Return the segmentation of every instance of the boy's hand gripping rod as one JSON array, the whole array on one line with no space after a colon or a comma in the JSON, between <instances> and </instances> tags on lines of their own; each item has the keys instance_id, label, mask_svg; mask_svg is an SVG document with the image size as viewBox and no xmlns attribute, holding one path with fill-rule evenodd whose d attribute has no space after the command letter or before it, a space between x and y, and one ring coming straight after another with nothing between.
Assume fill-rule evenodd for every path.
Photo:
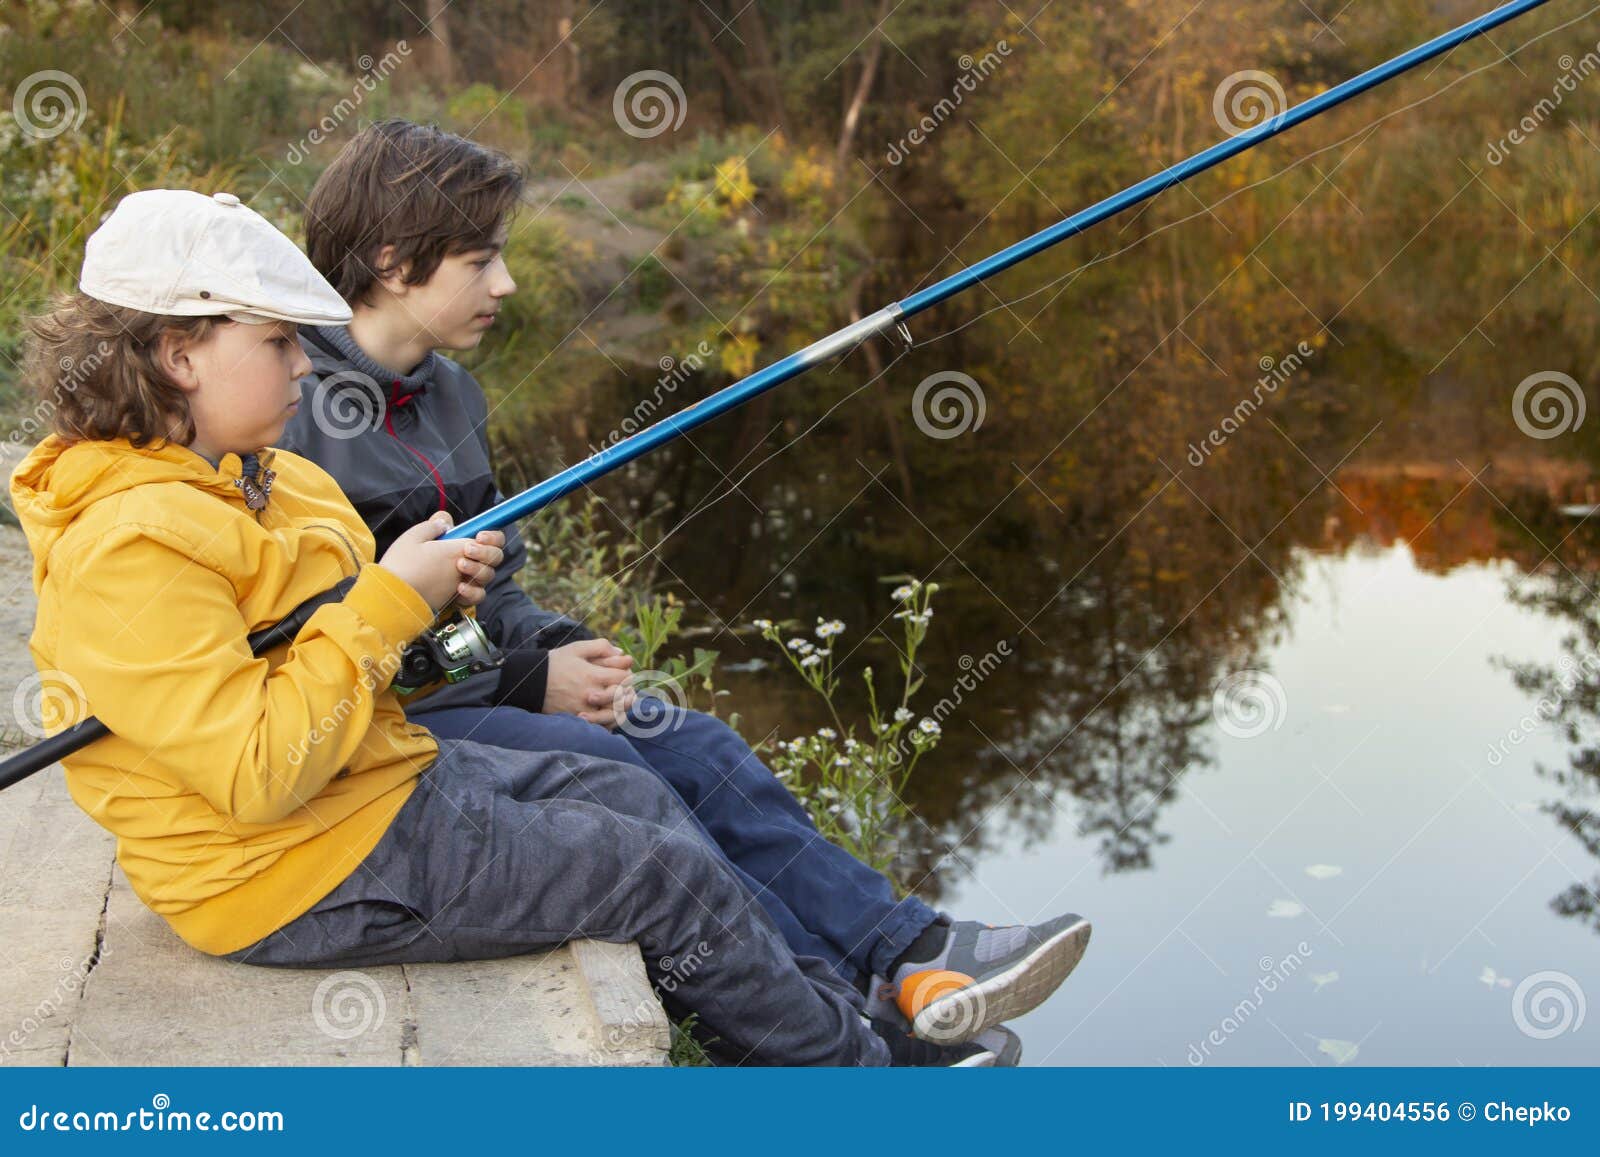
<instances>
[{"instance_id":1,"label":"boy's hand gripping rod","mask_svg":"<svg viewBox=\"0 0 1600 1157\"><path fill-rule=\"evenodd\" d=\"M940 281L835 332L562 471L444 533L443 539L471 538L481 531L503 528L732 409L838 355L849 352L867 338L896 330L909 342L905 320L1022 261L1409 70L1545 4L1549 0L1513 0L1143 180ZM10 786L110 732L95 717L90 717L0 764L0 789ZM301 605L286 620L249 636L253 655L292 641L317 607L343 597L352 578Z\"/></svg>"}]
</instances>

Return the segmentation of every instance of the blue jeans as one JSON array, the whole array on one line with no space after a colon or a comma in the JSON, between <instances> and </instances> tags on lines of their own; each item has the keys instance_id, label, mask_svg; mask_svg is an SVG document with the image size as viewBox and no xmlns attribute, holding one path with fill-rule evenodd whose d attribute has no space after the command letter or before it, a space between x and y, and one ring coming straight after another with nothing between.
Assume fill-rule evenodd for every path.
<instances>
[{"instance_id":1,"label":"blue jeans","mask_svg":"<svg viewBox=\"0 0 1600 1157\"><path fill-rule=\"evenodd\" d=\"M673 788L771 917L794 953L824 958L844 979L859 983L872 973L888 975L890 963L936 918L935 910L913 896L896 902L889 880L822 836L798 801L733 730L713 716L641 699L650 718L632 734L611 731L568 714L534 714L515 707L455 708L417 712L408 718L438 736L527 751L570 751L632 764L651 770ZM661 711L674 712L676 717L663 723Z\"/></svg>"}]
</instances>

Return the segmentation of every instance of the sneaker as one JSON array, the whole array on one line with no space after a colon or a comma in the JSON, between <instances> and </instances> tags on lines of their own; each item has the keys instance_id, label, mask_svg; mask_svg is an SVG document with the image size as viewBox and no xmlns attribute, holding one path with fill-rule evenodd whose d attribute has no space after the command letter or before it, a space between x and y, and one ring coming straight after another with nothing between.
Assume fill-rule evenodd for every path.
<instances>
[{"instance_id":1,"label":"sneaker","mask_svg":"<svg viewBox=\"0 0 1600 1157\"><path fill-rule=\"evenodd\" d=\"M996 1067L1000 1054L988 1044L976 1041L948 1044L940 1044L922 1040L909 1034L895 1021L868 1018L868 1026L887 1043L890 1053L890 1065L894 1067ZM992 1044L1001 1045L1005 1043L997 1038Z\"/></svg>"},{"instance_id":2,"label":"sneaker","mask_svg":"<svg viewBox=\"0 0 1600 1157\"><path fill-rule=\"evenodd\" d=\"M892 990L894 1002L919 1039L945 1045L973 1041L986 1030L1031 1011L1055 991L1081 960L1090 939L1091 925L1081 916L1068 913L1039 925L994 926L967 921L950 924L942 949L932 958L899 964L888 987L875 977L868 1008Z\"/></svg>"},{"instance_id":3,"label":"sneaker","mask_svg":"<svg viewBox=\"0 0 1600 1157\"><path fill-rule=\"evenodd\" d=\"M991 1067L1019 1067L1022 1055L1022 1043L1019 1036L1006 1025L1001 1024L986 1030L973 1039L972 1043L980 1046L995 1056Z\"/></svg>"}]
</instances>

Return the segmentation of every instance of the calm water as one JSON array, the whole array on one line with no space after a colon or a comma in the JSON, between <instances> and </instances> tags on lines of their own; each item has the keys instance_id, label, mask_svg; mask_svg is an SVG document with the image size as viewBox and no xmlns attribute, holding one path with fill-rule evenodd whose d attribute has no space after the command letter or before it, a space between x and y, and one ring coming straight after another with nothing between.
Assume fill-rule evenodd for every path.
<instances>
[{"instance_id":1,"label":"calm water","mask_svg":"<svg viewBox=\"0 0 1600 1157\"><path fill-rule=\"evenodd\" d=\"M1600 992L1600 948L1593 927L1552 910L1552 897L1595 875L1594 853L1543 810L1564 794L1534 770L1535 761L1564 764L1567 746L1545 726L1493 767L1487 753L1535 705L1495 667L1496 658L1543 658L1557 653L1563 626L1510 604L1506 591L1520 576L1513 564L1466 565L1444 575L1424 573L1406 546L1310 557L1283 638L1261 658L1285 692L1276 727L1246 739L1207 726L1216 762L1203 770L1175 769L1177 788L1158 824L1167 839L1148 870L1108 873L1100 840L1079 834L1084 808L1067 792L1037 798L1043 831L1005 822L992 834L993 848L952 869L944 899L954 910L999 919L1076 907L1098 924L1091 954L1056 999L1018 1024L1035 1064L1328 1064L1334 1040L1360 1047L1350 1064L1567 1064L1600 1062L1600 1037L1592 1023L1544 1040L1520 1032L1512 1009L1516 985L1531 974L1555 969L1573 980L1550 979L1572 997ZM1530 1019L1539 1000L1523 993Z\"/></svg>"}]
</instances>

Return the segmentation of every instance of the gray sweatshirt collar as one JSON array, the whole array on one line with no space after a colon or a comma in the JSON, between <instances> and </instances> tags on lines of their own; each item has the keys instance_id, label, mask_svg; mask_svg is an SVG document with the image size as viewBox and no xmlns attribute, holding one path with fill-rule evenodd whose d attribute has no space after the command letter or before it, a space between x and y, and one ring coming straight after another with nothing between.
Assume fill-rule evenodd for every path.
<instances>
[{"instance_id":1,"label":"gray sweatshirt collar","mask_svg":"<svg viewBox=\"0 0 1600 1157\"><path fill-rule=\"evenodd\" d=\"M315 343L332 348L354 370L380 384L386 391L395 386L403 393L423 393L434 382L439 362L438 356L431 352L407 374L398 374L378 363L365 353L343 325L307 327L311 332Z\"/></svg>"}]
</instances>

